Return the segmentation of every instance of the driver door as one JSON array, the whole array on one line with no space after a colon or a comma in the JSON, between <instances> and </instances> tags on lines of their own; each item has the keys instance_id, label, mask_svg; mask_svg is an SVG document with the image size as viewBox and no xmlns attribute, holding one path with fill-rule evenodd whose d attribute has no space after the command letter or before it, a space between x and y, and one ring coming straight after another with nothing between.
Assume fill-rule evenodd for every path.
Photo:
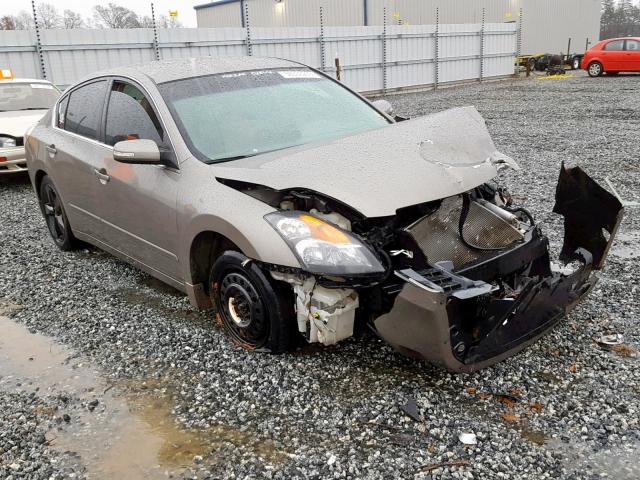
<instances>
[{"instance_id":1,"label":"driver door","mask_svg":"<svg viewBox=\"0 0 640 480\"><path fill-rule=\"evenodd\" d=\"M113 248L165 277L171 283L181 283L182 277L177 258L178 246L176 203L177 199L177 186L181 175L174 160L173 153L169 139L149 98L142 88L130 81L116 78L110 84L104 124L105 143L111 146L122 140L149 139L156 142L168 164L176 166L133 164L120 163L112 158L107 161L105 167L108 178L105 190L105 196L109 205L105 214L107 243Z\"/></svg>"}]
</instances>

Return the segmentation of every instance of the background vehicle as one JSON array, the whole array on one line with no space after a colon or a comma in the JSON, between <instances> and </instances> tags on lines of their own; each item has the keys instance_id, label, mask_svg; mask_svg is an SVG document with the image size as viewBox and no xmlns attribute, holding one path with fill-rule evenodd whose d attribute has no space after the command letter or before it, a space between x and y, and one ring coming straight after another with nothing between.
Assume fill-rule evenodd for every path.
<instances>
[{"instance_id":1,"label":"background vehicle","mask_svg":"<svg viewBox=\"0 0 640 480\"><path fill-rule=\"evenodd\" d=\"M547 240L527 210L511 203L509 193L494 182L500 169L516 162L496 150L480 114L470 106L396 124L388 114L389 103L371 103L324 74L294 62L276 59L211 57L157 62L95 75L65 91L53 109L28 135L27 152L30 176L51 235L60 249L71 249L79 238L117 255L188 294L195 306L216 307L216 318L235 343L247 349L280 353L288 349L297 333L307 341L331 345L353 336L356 325L370 327L403 354L428 360L456 371L474 371L516 353L556 324L596 283L593 270L601 269L623 213L621 203L578 168L561 170L555 211L565 217L566 239L560 259L577 264L570 272L551 268Z\"/></svg>"},{"instance_id":2,"label":"background vehicle","mask_svg":"<svg viewBox=\"0 0 640 480\"><path fill-rule=\"evenodd\" d=\"M26 162L23 138L28 128L36 124L56 101L60 94L59 90L48 81L33 79L14 79L11 70L1 70L0 81L0 174L8 174L26 171Z\"/></svg>"},{"instance_id":3,"label":"background vehicle","mask_svg":"<svg viewBox=\"0 0 640 480\"><path fill-rule=\"evenodd\" d=\"M591 77L596 77L606 73L610 75L615 75L621 72L640 72L640 37L630 37L628 38L618 38L605 40L598 43L594 47L587 51L582 61L581 67L587 71Z\"/></svg>"}]
</instances>

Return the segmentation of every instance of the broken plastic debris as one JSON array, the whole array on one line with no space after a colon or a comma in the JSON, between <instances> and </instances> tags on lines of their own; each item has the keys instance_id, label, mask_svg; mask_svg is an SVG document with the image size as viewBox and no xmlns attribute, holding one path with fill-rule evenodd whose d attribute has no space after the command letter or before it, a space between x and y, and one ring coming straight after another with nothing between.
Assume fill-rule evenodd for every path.
<instances>
[{"instance_id":1,"label":"broken plastic debris","mask_svg":"<svg viewBox=\"0 0 640 480\"><path fill-rule=\"evenodd\" d=\"M417 404L415 398L410 397L405 404L400 406L401 410L408 416L414 420L420 422L424 421L423 420L418 411Z\"/></svg>"},{"instance_id":2,"label":"broken plastic debris","mask_svg":"<svg viewBox=\"0 0 640 480\"><path fill-rule=\"evenodd\" d=\"M461 433L459 436L460 443L461 442L466 445L476 445L477 443L477 438L475 434L473 433Z\"/></svg>"},{"instance_id":3,"label":"broken plastic debris","mask_svg":"<svg viewBox=\"0 0 640 480\"><path fill-rule=\"evenodd\" d=\"M604 335L599 338L597 342L603 349L611 350L615 347L624 343L624 336L619 333L608 335Z\"/></svg>"}]
</instances>

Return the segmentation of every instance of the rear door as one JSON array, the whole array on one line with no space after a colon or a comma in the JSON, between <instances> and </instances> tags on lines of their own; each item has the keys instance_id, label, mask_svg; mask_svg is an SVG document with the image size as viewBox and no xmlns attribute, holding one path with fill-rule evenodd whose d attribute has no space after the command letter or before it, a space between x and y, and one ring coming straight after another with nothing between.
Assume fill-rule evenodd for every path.
<instances>
[{"instance_id":1,"label":"rear door","mask_svg":"<svg viewBox=\"0 0 640 480\"><path fill-rule=\"evenodd\" d=\"M627 39L625 47L625 71L640 71L640 41L633 39Z\"/></svg>"},{"instance_id":2,"label":"rear door","mask_svg":"<svg viewBox=\"0 0 640 480\"><path fill-rule=\"evenodd\" d=\"M149 96L140 85L126 79L114 78L110 86L106 110L104 132L106 143L111 146L122 140L147 139L154 140L161 150L161 157L171 166L124 164L111 159L106 159L105 166L109 180L105 188L108 209L105 215L107 242L114 248L140 263L175 280L182 280L181 271L178 267L177 246L177 216L176 212L177 186L180 179L180 172L177 166L169 137Z\"/></svg>"},{"instance_id":3,"label":"rear door","mask_svg":"<svg viewBox=\"0 0 640 480\"><path fill-rule=\"evenodd\" d=\"M625 49L624 51L625 40L613 40L603 46L602 55L604 70L607 71L621 71L625 69Z\"/></svg>"},{"instance_id":4,"label":"rear door","mask_svg":"<svg viewBox=\"0 0 640 480\"><path fill-rule=\"evenodd\" d=\"M101 143L102 116L108 81L104 78L84 84L63 96L59 103L54 121L55 141L46 146L52 168L51 175L63 198L71 226L75 232L87 235L98 240L104 240L104 230L102 220L105 214L104 185L100 178L100 172L104 170L105 162L111 155L110 149Z\"/></svg>"}]
</instances>

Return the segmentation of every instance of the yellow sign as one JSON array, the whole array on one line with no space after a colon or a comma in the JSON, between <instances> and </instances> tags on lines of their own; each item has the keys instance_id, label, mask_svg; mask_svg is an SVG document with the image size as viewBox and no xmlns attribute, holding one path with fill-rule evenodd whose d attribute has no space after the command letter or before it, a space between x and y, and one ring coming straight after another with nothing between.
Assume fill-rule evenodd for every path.
<instances>
[{"instance_id":1,"label":"yellow sign","mask_svg":"<svg viewBox=\"0 0 640 480\"><path fill-rule=\"evenodd\" d=\"M396 12L392 15L397 18L401 17L400 16L400 13L398 12Z\"/></svg>"},{"instance_id":2,"label":"yellow sign","mask_svg":"<svg viewBox=\"0 0 640 480\"><path fill-rule=\"evenodd\" d=\"M178 15L178 11L176 10L170 10L169 12L169 16L172 17L177 17Z\"/></svg>"},{"instance_id":3,"label":"yellow sign","mask_svg":"<svg viewBox=\"0 0 640 480\"><path fill-rule=\"evenodd\" d=\"M506 18L510 18L514 15L510 12L508 13L506 13L505 16Z\"/></svg>"}]
</instances>

